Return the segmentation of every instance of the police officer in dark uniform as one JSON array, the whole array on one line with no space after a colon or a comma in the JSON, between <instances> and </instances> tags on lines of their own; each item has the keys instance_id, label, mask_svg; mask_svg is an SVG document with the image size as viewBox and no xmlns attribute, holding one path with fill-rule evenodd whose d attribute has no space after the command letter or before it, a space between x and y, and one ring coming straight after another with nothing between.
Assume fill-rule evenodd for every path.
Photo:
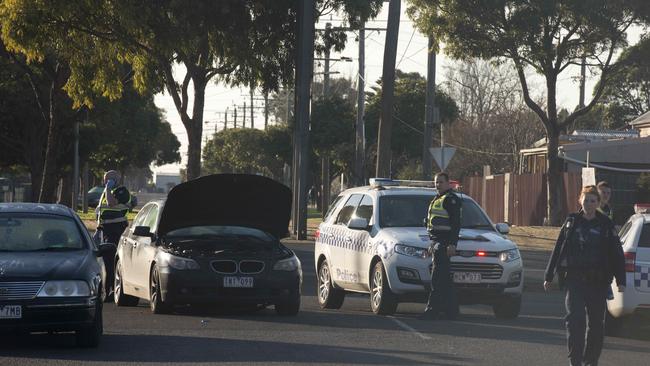
<instances>
[{"instance_id":1,"label":"police officer in dark uniform","mask_svg":"<svg viewBox=\"0 0 650 366\"><path fill-rule=\"evenodd\" d=\"M604 335L604 322L607 292L614 276L620 293L623 292L626 284L624 256L619 238L615 231L613 222L605 215L598 211L600 200L597 188L593 186L588 186L582 189L580 197L581 212L569 215L561 231L548 264L545 275L544 289L548 291L555 274L557 273L561 288L567 289L565 302L567 314L565 318L567 333L568 356L572 365L597 365L603 345ZM585 333L588 324L588 329L585 343Z\"/></svg>"},{"instance_id":2,"label":"police officer in dark uniform","mask_svg":"<svg viewBox=\"0 0 650 366\"><path fill-rule=\"evenodd\" d=\"M459 311L453 284L450 261L450 257L455 255L461 224L461 200L450 187L449 177L447 173L442 172L435 175L435 184L439 194L433 199L429 207L427 222L427 227L433 246L433 268L431 280L431 290L424 314L424 319L437 319L443 311L448 319L455 319L458 315Z\"/></svg>"},{"instance_id":3,"label":"police officer in dark uniform","mask_svg":"<svg viewBox=\"0 0 650 366\"><path fill-rule=\"evenodd\" d=\"M96 210L98 221L97 231L101 233L101 242L116 244L113 250L105 252L103 256L106 272L106 277L104 285L105 291L105 299L108 300L113 296L115 257L116 249L121 235L128 225L128 221L126 216L130 208L131 202L131 196L129 191L123 186L118 186L117 183L120 177L118 172L114 170L109 170L104 176L105 191L103 192Z\"/></svg>"}]
</instances>

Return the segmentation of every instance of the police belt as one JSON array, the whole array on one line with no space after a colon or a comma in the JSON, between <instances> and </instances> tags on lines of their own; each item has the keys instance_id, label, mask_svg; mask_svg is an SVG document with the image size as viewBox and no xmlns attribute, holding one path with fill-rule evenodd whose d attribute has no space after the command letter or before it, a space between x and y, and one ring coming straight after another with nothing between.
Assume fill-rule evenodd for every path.
<instances>
[{"instance_id":1,"label":"police belt","mask_svg":"<svg viewBox=\"0 0 650 366\"><path fill-rule=\"evenodd\" d=\"M100 225L107 224L111 224L115 223L126 222L127 220L128 219L124 216L121 217L120 217L109 219L100 219Z\"/></svg>"},{"instance_id":2,"label":"police belt","mask_svg":"<svg viewBox=\"0 0 650 366\"><path fill-rule=\"evenodd\" d=\"M606 280L606 276L602 270L594 269L570 269L567 271L566 278L568 280L576 280L584 282L601 282Z\"/></svg>"}]
</instances>

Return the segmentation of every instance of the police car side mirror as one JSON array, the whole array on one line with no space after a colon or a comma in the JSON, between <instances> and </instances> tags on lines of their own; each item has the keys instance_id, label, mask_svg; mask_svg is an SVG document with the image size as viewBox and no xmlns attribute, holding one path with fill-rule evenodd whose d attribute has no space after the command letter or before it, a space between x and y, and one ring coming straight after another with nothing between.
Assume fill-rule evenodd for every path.
<instances>
[{"instance_id":1,"label":"police car side mirror","mask_svg":"<svg viewBox=\"0 0 650 366\"><path fill-rule=\"evenodd\" d=\"M150 238L154 239L155 235L155 234L150 232L150 228L147 226L136 226L133 231L133 235L138 236L150 237Z\"/></svg>"},{"instance_id":2,"label":"police car side mirror","mask_svg":"<svg viewBox=\"0 0 650 366\"><path fill-rule=\"evenodd\" d=\"M365 218L353 217L348 224L348 228L352 229L361 230L367 230L369 221Z\"/></svg>"},{"instance_id":3,"label":"police car side mirror","mask_svg":"<svg viewBox=\"0 0 650 366\"><path fill-rule=\"evenodd\" d=\"M495 225L496 230L500 233L505 235L509 233L509 225L506 223L499 223Z\"/></svg>"}]
</instances>

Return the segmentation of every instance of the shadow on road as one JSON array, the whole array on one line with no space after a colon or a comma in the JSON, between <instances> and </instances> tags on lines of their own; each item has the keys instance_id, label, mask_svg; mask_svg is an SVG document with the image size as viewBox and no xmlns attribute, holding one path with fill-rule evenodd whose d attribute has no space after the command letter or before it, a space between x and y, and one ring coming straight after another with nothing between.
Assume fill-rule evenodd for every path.
<instances>
[{"instance_id":1,"label":"shadow on road","mask_svg":"<svg viewBox=\"0 0 650 366\"><path fill-rule=\"evenodd\" d=\"M156 362L238 362L247 363L258 362L262 363L281 362L310 363L315 364L322 363L396 365L454 365L470 362L467 358L431 352L404 351L379 347L375 349L319 345L273 341L242 340L188 336L150 335L124 335L108 334L103 337L101 346L97 349L78 349L74 347L74 337L70 335L34 335L16 338L2 339L0 350L6 356L16 358L37 358L51 360L151 363Z\"/></svg>"}]
</instances>

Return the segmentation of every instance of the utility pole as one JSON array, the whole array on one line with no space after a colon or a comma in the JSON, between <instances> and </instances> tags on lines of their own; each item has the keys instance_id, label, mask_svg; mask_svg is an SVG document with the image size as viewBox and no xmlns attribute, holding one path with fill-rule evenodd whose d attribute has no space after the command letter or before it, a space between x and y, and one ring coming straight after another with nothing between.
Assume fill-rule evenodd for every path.
<instances>
[{"instance_id":1,"label":"utility pole","mask_svg":"<svg viewBox=\"0 0 650 366\"><path fill-rule=\"evenodd\" d=\"M246 103L245 101L243 105L242 122L242 128L246 128L246 112L247 108Z\"/></svg>"},{"instance_id":2,"label":"utility pole","mask_svg":"<svg viewBox=\"0 0 650 366\"><path fill-rule=\"evenodd\" d=\"M432 145L433 141L433 126L436 121L434 121L435 97L436 55L434 48L435 42L433 36L430 35L428 39L428 50L427 73L426 99L425 116L425 121L422 162L423 180L432 180L432 156L429 149Z\"/></svg>"},{"instance_id":3,"label":"utility pole","mask_svg":"<svg viewBox=\"0 0 650 366\"><path fill-rule=\"evenodd\" d=\"M226 112L224 114L225 119L224 124L224 130L226 130L228 125L228 107L226 107Z\"/></svg>"},{"instance_id":4,"label":"utility pole","mask_svg":"<svg viewBox=\"0 0 650 366\"><path fill-rule=\"evenodd\" d=\"M297 239L304 240L307 236L307 183L309 166L309 133L310 111L310 92L313 69L314 27L315 0L299 1L298 22L298 44L296 70L296 95L295 112L296 120L294 146L296 152L297 164L294 169L294 189L297 193L298 201L293 203L297 207L296 222Z\"/></svg>"},{"instance_id":5,"label":"utility pole","mask_svg":"<svg viewBox=\"0 0 650 366\"><path fill-rule=\"evenodd\" d=\"M72 198L71 202L72 206L72 209L76 211L78 206L79 184L79 120L75 121L74 138L74 149L73 172L73 181ZM86 111L86 118L88 118L88 111Z\"/></svg>"},{"instance_id":6,"label":"utility pole","mask_svg":"<svg viewBox=\"0 0 650 366\"><path fill-rule=\"evenodd\" d=\"M364 176L365 168L364 164L365 156L365 125L364 121L365 105L365 79L365 21L359 30L359 48L357 98L357 116L355 130L355 149L354 172L354 185L359 186L364 185Z\"/></svg>"},{"instance_id":7,"label":"utility pole","mask_svg":"<svg viewBox=\"0 0 650 366\"><path fill-rule=\"evenodd\" d=\"M268 126L268 117L269 113L268 102L268 91L265 91L264 94L264 129L267 130Z\"/></svg>"},{"instance_id":8,"label":"utility pole","mask_svg":"<svg viewBox=\"0 0 650 366\"><path fill-rule=\"evenodd\" d=\"M330 160L328 156L321 157L321 216L324 218L329 206L330 196ZM326 46L325 53L323 83L323 97L327 99L329 95L330 73L330 48ZM331 33L332 24L328 22L325 27L325 41L327 45L327 39Z\"/></svg>"},{"instance_id":9,"label":"utility pole","mask_svg":"<svg viewBox=\"0 0 650 366\"><path fill-rule=\"evenodd\" d=\"M391 146L392 124L393 101L397 44L398 39L400 16L401 0L390 0L387 26L387 30L384 53L382 81L382 93L381 112L378 133L378 137L376 177L391 177Z\"/></svg>"},{"instance_id":10,"label":"utility pole","mask_svg":"<svg viewBox=\"0 0 650 366\"><path fill-rule=\"evenodd\" d=\"M250 93L250 112L251 128L254 128L254 107L253 109L254 103L254 88L251 84Z\"/></svg>"},{"instance_id":11,"label":"utility pole","mask_svg":"<svg viewBox=\"0 0 650 366\"><path fill-rule=\"evenodd\" d=\"M586 72L586 59L583 55L581 62L581 74L579 88L579 103L578 108L584 108L585 104L585 94Z\"/></svg>"},{"instance_id":12,"label":"utility pole","mask_svg":"<svg viewBox=\"0 0 650 366\"><path fill-rule=\"evenodd\" d=\"M237 126L237 107L235 104L234 113L234 127L236 130Z\"/></svg>"}]
</instances>

